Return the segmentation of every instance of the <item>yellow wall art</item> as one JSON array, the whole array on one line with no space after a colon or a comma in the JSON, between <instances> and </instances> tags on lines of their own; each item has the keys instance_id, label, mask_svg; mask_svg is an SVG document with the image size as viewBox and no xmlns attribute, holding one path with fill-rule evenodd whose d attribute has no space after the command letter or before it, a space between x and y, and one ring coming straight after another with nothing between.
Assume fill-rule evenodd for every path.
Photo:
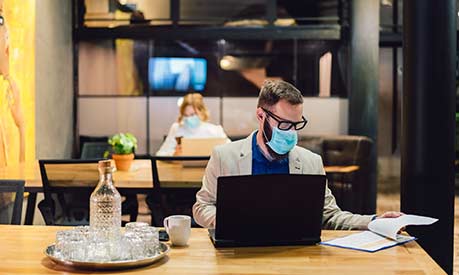
<instances>
[{"instance_id":1,"label":"yellow wall art","mask_svg":"<svg viewBox=\"0 0 459 275\"><path fill-rule=\"evenodd\" d=\"M0 167L26 161L35 160L35 36L35 0L0 0Z\"/></svg>"}]
</instances>

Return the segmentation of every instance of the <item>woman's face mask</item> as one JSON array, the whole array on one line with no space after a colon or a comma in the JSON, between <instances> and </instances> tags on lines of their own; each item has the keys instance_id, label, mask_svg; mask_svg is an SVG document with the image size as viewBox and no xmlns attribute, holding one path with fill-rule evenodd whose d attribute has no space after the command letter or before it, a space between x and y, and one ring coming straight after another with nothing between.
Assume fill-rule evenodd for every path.
<instances>
[{"instance_id":1,"label":"woman's face mask","mask_svg":"<svg viewBox=\"0 0 459 275\"><path fill-rule=\"evenodd\" d=\"M193 115L184 118L184 125L188 128L193 129L197 128L200 124L200 119L197 115Z\"/></svg>"}]
</instances>

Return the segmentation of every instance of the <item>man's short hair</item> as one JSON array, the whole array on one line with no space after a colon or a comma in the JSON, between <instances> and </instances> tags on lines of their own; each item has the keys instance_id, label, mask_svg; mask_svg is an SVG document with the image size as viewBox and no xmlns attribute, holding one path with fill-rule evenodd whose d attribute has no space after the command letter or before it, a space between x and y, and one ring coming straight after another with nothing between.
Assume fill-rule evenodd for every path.
<instances>
[{"instance_id":1,"label":"man's short hair","mask_svg":"<svg viewBox=\"0 0 459 275\"><path fill-rule=\"evenodd\" d=\"M265 80L261 88L260 93L258 99L258 107L269 108L271 107L281 100L285 100L292 105L303 104L303 97L300 91L291 84L285 81L279 80Z\"/></svg>"}]
</instances>

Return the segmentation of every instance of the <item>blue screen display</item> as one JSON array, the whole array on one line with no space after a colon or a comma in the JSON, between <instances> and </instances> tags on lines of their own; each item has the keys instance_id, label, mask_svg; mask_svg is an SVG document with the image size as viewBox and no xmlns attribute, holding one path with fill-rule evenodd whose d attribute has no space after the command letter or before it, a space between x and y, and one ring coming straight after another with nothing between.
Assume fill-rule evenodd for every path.
<instances>
[{"instance_id":1,"label":"blue screen display","mask_svg":"<svg viewBox=\"0 0 459 275\"><path fill-rule=\"evenodd\" d=\"M158 91L202 91L205 87L207 75L207 60L203 58L188 58L166 57L154 57L149 59L149 81L150 89Z\"/></svg>"}]
</instances>

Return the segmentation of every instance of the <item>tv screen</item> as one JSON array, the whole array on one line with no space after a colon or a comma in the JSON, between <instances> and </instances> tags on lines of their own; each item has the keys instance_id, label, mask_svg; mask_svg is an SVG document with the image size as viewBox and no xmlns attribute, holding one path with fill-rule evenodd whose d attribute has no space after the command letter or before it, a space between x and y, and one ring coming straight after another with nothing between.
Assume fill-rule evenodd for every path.
<instances>
[{"instance_id":1,"label":"tv screen","mask_svg":"<svg viewBox=\"0 0 459 275\"><path fill-rule=\"evenodd\" d=\"M191 91L203 91L205 87L207 75L207 60L203 58L190 58L168 57L154 57L149 59L149 81L150 89L156 91L178 91L182 92Z\"/></svg>"}]
</instances>

